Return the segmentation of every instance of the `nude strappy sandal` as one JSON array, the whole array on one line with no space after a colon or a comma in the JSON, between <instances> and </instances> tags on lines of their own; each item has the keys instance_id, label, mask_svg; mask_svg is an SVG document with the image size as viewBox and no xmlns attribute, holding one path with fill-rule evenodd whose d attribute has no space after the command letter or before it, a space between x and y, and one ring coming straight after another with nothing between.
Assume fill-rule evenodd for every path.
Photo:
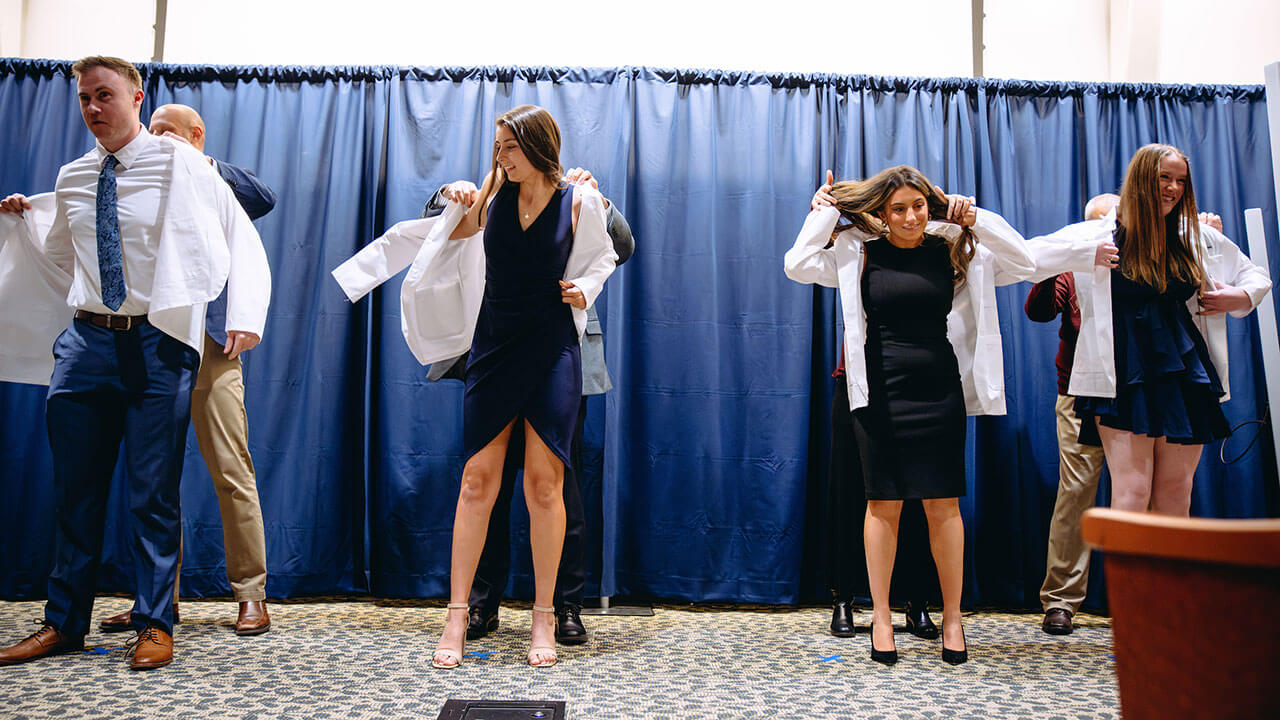
<instances>
[{"instance_id":1,"label":"nude strappy sandal","mask_svg":"<svg viewBox=\"0 0 1280 720\"><path fill-rule=\"evenodd\" d=\"M553 646L531 646L527 661L530 666L536 668L548 668L555 665L558 661L556 654L556 648ZM540 607L535 605L532 609L534 613L538 613L555 614L555 607ZM550 659L536 662L532 659L532 655L537 652L550 653Z\"/></svg>"},{"instance_id":2,"label":"nude strappy sandal","mask_svg":"<svg viewBox=\"0 0 1280 720\"><path fill-rule=\"evenodd\" d=\"M450 648L439 646L434 651L431 663L432 667L438 669L456 669L460 665L463 654L465 651L465 633L463 639L463 646L461 650L454 650ZM469 610L468 603L448 603L446 606L447 611L446 620L447 625L448 612L456 609ZM448 663L438 661L435 657L439 655L444 656L453 661Z\"/></svg>"}]
</instances>

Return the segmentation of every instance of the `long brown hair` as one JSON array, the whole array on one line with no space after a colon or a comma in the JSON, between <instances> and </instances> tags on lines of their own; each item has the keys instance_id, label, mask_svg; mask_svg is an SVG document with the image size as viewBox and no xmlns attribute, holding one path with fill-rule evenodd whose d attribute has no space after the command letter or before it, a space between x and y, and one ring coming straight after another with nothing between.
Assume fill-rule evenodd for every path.
<instances>
[{"instance_id":1,"label":"long brown hair","mask_svg":"<svg viewBox=\"0 0 1280 720\"><path fill-rule=\"evenodd\" d=\"M908 187L919 191L927 201L930 220L946 220L949 203L937 195L932 184L921 172L910 166L902 165L883 170L869 179L858 181L841 181L832 185L831 195L836 198L836 207L848 223L836 228L833 238L851 226L869 235L888 236L888 226L880 217L893 194L901 188ZM975 241L970 228L961 225L961 235L953 241L948 241L954 283L958 287L965 283L969 264L976 252Z\"/></svg>"},{"instance_id":2,"label":"long brown hair","mask_svg":"<svg viewBox=\"0 0 1280 720\"><path fill-rule=\"evenodd\" d=\"M534 168L543 174L554 187L559 187L564 173L559 160L561 137L558 126L550 113L542 107L527 104L513 108L499 116L496 122L496 127L505 127L510 130L522 152ZM490 193L500 177L505 181L505 177L498 165L499 145L495 137L491 162L491 174L493 181L490 186ZM483 208L488 198L487 193L478 200Z\"/></svg>"},{"instance_id":3,"label":"long brown hair","mask_svg":"<svg viewBox=\"0 0 1280 720\"><path fill-rule=\"evenodd\" d=\"M1137 151L1130 161L1120 195L1119 220L1124 229L1124 242L1121 248L1119 268L1125 278L1165 292L1169 276L1198 286L1203 284L1204 276L1200 260L1198 211L1193 189L1188 158L1181 151L1170 145L1148 144ZM1171 154L1186 163L1188 173L1182 198L1167 217L1161 211L1160 162ZM1174 230L1170 238L1168 229Z\"/></svg>"}]
</instances>

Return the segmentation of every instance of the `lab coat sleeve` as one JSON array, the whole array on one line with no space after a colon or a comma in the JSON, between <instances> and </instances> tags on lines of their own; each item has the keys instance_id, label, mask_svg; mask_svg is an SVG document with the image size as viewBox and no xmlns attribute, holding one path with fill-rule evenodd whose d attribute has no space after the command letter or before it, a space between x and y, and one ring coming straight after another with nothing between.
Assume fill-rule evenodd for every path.
<instances>
[{"instance_id":1,"label":"lab coat sleeve","mask_svg":"<svg viewBox=\"0 0 1280 720\"><path fill-rule=\"evenodd\" d=\"M1024 237L1001 216L993 212L980 208L976 208L977 218L972 230L977 241L990 251L994 257L994 280L996 285L1006 285L1032 278L1036 270L1036 262Z\"/></svg>"},{"instance_id":2,"label":"lab coat sleeve","mask_svg":"<svg viewBox=\"0 0 1280 720\"><path fill-rule=\"evenodd\" d=\"M1251 308L1244 310L1230 312L1233 317L1241 318L1246 316L1259 305L1271 288L1272 284L1267 271L1250 260L1234 242L1209 226L1202 224L1200 228L1201 233L1211 234L1223 254L1222 263L1224 277L1214 279L1245 291L1250 298Z\"/></svg>"},{"instance_id":3,"label":"lab coat sleeve","mask_svg":"<svg viewBox=\"0 0 1280 720\"><path fill-rule=\"evenodd\" d=\"M261 338L264 332L272 285L269 263L261 238L248 215L236 198L230 187L221 182L215 183L217 206L230 257L230 265L227 282L227 294L226 331L250 332Z\"/></svg>"},{"instance_id":4,"label":"lab coat sleeve","mask_svg":"<svg viewBox=\"0 0 1280 720\"><path fill-rule=\"evenodd\" d=\"M604 283L616 267L618 257L607 231L606 214L602 198L598 192L588 187L576 186L574 192L579 196L579 215L574 237L574 250L565 271L566 279L583 292L587 307L591 307L602 290Z\"/></svg>"},{"instance_id":5,"label":"lab coat sleeve","mask_svg":"<svg viewBox=\"0 0 1280 720\"><path fill-rule=\"evenodd\" d=\"M355 302L390 278L407 268L414 260L439 217L400 222L332 271L333 276L351 302Z\"/></svg>"},{"instance_id":6,"label":"lab coat sleeve","mask_svg":"<svg viewBox=\"0 0 1280 720\"><path fill-rule=\"evenodd\" d=\"M1073 272L1087 273L1093 270L1097 247L1100 241L1109 238L1098 221L1069 226L1051 234L1035 237L1027 240L1027 245L1035 261L1036 266L1033 274L1023 279L1038 282L1062 273Z\"/></svg>"},{"instance_id":7,"label":"lab coat sleeve","mask_svg":"<svg viewBox=\"0 0 1280 720\"><path fill-rule=\"evenodd\" d=\"M787 277L799 283L820 285L833 288L840 286L836 254L832 247L832 235L840 215L834 207L819 207L809 213L792 247L784 256L784 271Z\"/></svg>"}]
</instances>

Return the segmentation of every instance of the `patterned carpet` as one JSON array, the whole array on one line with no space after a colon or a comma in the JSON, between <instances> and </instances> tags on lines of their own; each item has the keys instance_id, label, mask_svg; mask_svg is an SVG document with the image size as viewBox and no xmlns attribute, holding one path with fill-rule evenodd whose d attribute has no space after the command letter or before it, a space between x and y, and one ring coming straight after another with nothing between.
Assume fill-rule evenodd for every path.
<instances>
[{"instance_id":1,"label":"patterned carpet","mask_svg":"<svg viewBox=\"0 0 1280 720\"><path fill-rule=\"evenodd\" d=\"M122 646L131 634L89 634L86 652L0 669L0 716L7 718L98 717L123 718L435 718L447 698L565 699L569 718L668 718L686 720L765 718L1118 718L1118 709L1109 624L1105 618L1081 616L1076 634L1055 639L1039 630L1040 615L980 612L965 617L970 663L955 668L940 661L940 643L897 634L900 663L890 668L870 662L866 631L851 639L836 639L826 632L830 609L738 606L658 606L654 617L585 617L592 639L578 648L560 647L560 664L540 671L524 666L529 627L528 605L503 608L499 632L469 644L462 668L449 672L430 669L430 655L445 618L441 603L386 601L271 603L272 631L259 637L241 638L233 634L234 605L226 601L183 602L174 664L148 673L128 670ZM40 602L0 602L0 643L11 644L33 631L43 608ZM129 600L105 596L96 602L95 619L129 608ZM866 610L854 620L865 629L871 614Z\"/></svg>"}]
</instances>

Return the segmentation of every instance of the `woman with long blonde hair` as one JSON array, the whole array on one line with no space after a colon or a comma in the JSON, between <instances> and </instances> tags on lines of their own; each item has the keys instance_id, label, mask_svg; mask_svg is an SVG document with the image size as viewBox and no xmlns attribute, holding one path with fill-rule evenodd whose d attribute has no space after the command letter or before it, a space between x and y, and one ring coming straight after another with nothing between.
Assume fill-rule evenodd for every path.
<instances>
[{"instance_id":1,"label":"woman with long blonde hair","mask_svg":"<svg viewBox=\"0 0 1280 720\"><path fill-rule=\"evenodd\" d=\"M1219 401L1226 396L1225 322L1214 314L1246 315L1265 296L1271 281L1226 238L1200 220L1187 156L1171 145L1150 144L1139 149L1131 159L1121 191L1118 217L1070 227L1049 238L1058 242L1084 235L1112 235L1119 250L1118 267L1075 278L1083 322L1069 389L1082 424L1080 442L1103 447L1112 482L1112 508L1188 516L1193 478L1204 445L1231 433Z\"/></svg>"},{"instance_id":2,"label":"woman with long blonde hair","mask_svg":"<svg viewBox=\"0 0 1280 720\"><path fill-rule=\"evenodd\" d=\"M919 498L923 505L943 599L942 658L953 665L969 658L961 624L960 603L963 581L964 531L957 498L966 493L964 453L966 414L1003 414L1003 364L993 286L1032 276L1037 267L1022 237L996 214L972 206L968 198L946 195L916 169L900 165L860 181L826 183L814 196L814 208L784 262L788 278L839 288L845 321L844 356L845 381L836 393L846 393L867 505L863 528L867 569L873 603L871 659L888 665L897 661L889 604L889 589L895 558L902 501Z\"/></svg>"}]
</instances>

